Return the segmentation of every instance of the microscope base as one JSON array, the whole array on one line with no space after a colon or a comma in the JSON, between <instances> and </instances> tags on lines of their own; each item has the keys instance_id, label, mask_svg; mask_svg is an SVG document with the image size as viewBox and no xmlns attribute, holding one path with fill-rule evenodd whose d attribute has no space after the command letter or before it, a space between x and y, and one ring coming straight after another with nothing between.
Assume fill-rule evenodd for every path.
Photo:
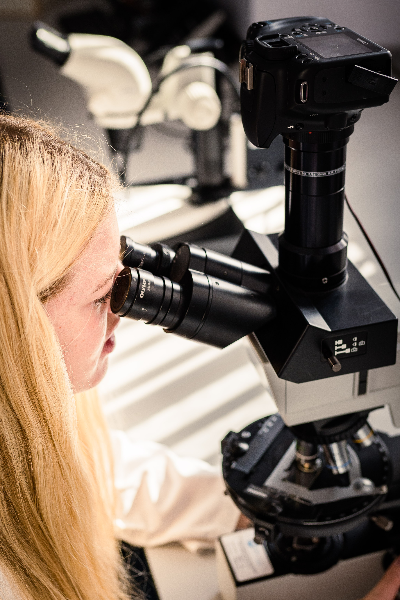
<instances>
[{"instance_id":1,"label":"microscope base","mask_svg":"<svg viewBox=\"0 0 400 600\"><path fill-rule=\"evenodd\" d=\"M217 544L217 568L220 592L223 600L286 600L291 597L300 600L349 600L358 600L368 593L383 575L382 559L386 551L375 552L340 561L329 570L313 575L296 575L292 574L276 575L264 547L253 543L254 529L247 529L222 536Z\"/></svg>"}]
</instances>

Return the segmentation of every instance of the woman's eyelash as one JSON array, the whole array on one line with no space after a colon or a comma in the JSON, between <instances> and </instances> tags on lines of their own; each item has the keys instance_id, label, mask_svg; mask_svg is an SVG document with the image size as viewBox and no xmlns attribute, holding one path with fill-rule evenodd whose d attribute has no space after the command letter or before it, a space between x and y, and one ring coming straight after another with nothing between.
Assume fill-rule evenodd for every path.
<instances>
[{"instance_id":1,"label":"woman's eyelash","mask_svg":"<svg viewBox=\"0 0 400 600\"><path fill-rule=\"evenodd\" d=\"M105 296L94 301L94 303L97 307L98 306L102 304L105 304L111 297L112 291L112 287L107 293Z\"/></svg>"}]
</instances>

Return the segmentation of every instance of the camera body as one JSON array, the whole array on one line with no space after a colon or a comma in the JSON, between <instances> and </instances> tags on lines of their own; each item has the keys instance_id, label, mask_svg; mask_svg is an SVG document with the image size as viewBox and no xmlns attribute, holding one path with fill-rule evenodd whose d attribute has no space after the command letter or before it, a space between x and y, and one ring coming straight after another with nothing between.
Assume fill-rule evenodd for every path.
<instances>
[{"instance_id":1,"label":"camera body","mask_svg":"<svg viewBox=\"0 0 400 600\"><path fill-rule=\"evenodd\" d=\"M320 17L298 17L287 19L258 22L251 25L240 51L240 72L242 117L245 133L253 145L267 148L278 134L286 135L295 132L327 132L344 128L355 123L364 108L378 106L387 102L396 80L391 77L391 53L385 49L347 28Z\"/></svg>"}]
</instances>

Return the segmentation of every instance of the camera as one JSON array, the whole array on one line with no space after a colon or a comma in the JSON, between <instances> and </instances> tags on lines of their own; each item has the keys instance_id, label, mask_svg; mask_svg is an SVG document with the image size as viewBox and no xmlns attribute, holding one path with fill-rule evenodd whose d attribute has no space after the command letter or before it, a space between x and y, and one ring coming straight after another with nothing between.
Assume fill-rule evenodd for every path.
<instances>
[{"instance_id":1,"label":"camera","mask_svg":"<svg viewBox=\"0 0 400 600\"><path fill-rule=\"evenodd\" d=\"M247 334L267 375L279 412L228 434L222 443L223 473L227 490L240 509L255 523L255 540L265 545L276 573L320 573L341 559L396 546L400 527L400 438L374 432L368 422L369 411L388 403L396 426L400 426L399 398L375 383L383 366L387 377L396 361L397 319L354 266L347 259L347 237L343 229L346 146L363 109L387 102L397 80L391 77L391 55L387 50L342 26L320 17L301 17L253 23L240 50L241 111L245 131L252 144L267 148L279 133L285 144L285 227L282 233L267 236L244 230L230 258L185 243L172 250L160 244L152 247L140 246L123 237L121 241L122 260L126 268L117 279L112 292L111 309L118 314L160 325L168 332L222 347ZM392 522L390 529L373 530L377 523ZM392 369L389 377L399 377Z\"/></svg>"},{"instance_id":2,"label":"camera","mask_svg":"<svg viewBox=\"0 0 400 600\"><path fill-rule=\"evenodd\" d=\"M397 80L391 77L391 56L388 51L353 31L320 17L300 17L253 23L248 30L246 39L242 44L240 52L241 107L243 124L247 136L254 145L267 148L278 134L289 134L294 131L304 132L301 138L304 142L317 131L325 134L320 141L332 142L335 137L331 132L343 129L357 122L363 109L380 105L387 102Z\"/></svg>"}]
</instances>

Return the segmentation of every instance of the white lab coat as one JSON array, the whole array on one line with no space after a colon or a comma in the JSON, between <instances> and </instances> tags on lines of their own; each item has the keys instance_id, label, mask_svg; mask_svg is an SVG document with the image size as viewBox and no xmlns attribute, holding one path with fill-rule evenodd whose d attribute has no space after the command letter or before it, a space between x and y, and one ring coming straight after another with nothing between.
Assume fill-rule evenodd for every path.
<instances>
[{"instance_id":1,"label":"white lab coat","mask_svg":"<svg viewBox=\"0 0 400 600\"><path fill-rule=\"evenodd\" d=\"M191 550L212 546L215 539L224 533L234 530L240 513L230 498L224 495L225 488L220 470L199 459L179 457L163 445L154 442L132 441L124 431L110 431L115 461L115 484L121 499L118 509L118 518L116 522L120 538L134 545L148 547L179 541Z\"/></svg>"},{"instance_id":2,"label":"white lab coat","mask_svg":"<svg viewBox=\"0 0 400 600\"><path fill-rule=\"evenodd\" d=\"M212 546L215 539L224 533L234 530L239 517L239 511L230 499L224 495L224 486L220 470L199 459L179 457L163 445L153 442L133 442L125 432L111 429L110 433L115 463L115 485L119 491L120 501L117 512L116 528L120 539L137 546L155 546L177 541L183 543L190 551ZM17 600L15 595L0 571L0 600Z\"/></svg>"}]
</instances>

